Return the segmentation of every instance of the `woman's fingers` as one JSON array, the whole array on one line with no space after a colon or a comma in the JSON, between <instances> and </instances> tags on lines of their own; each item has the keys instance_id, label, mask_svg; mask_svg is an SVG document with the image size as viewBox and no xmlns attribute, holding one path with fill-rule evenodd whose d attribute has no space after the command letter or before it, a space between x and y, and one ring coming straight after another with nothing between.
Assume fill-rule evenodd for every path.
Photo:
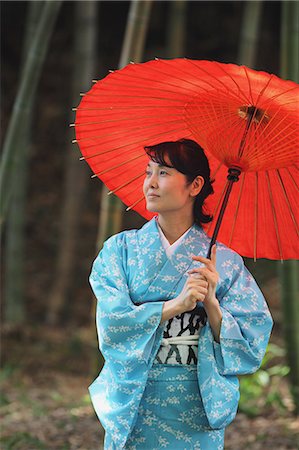
<instances>
[{"instance_id":1,"label":"woman's fingers","mask_svg":"<svg viewBox=\"0 0 299 450\"><path fill-rule=\"evenodd\" d=\"M199 271L200 275L206 278L208 279L206 280L213 279L214 279L215 276L218 276L218 272L215 270L216 271L212 271L204 267L202 268L200 268Z\"/></svg>"},{"instance_id":2,"label":"woman's fingers","mask_svg":"<svg viewBox=\"0 0 299 450\"><path fill-rule=\"evenodd\" d=\"M193 300L194 301L198 302L198 301L202 302L204 301L207 294L207 291L202 291L198 289L194 288L193 287L190 291L190 294Z\"/></svg>"},{"instance_id":3,"label":"woman's fingers","mask_svg":"<svg viewBox=\"0 0 299 450\"><path fill-rule=\"evenodd\" d=\"M199 274L191 274L189 280L189 284L192 285L204 287L208 287L208 281L203 275Z\"/></svg>"},{"instance_id":4,"label":"woman's fingers","mask_svg":"<svg viewBox=\"0 0 299 450\"><path fill-rule=\"evenodd\" d=\"M191 294L192 295L196 297L197 295L201 295L205 297L208 291L208 284L207 282L203 280L197 281L195 283L195 280L190 280L190 282L188 284L188 288Z\"/></svg>"},{"instance_id":5,"label":"woman's fingers","mask_svg":"<svg viewBox=\"0 0 299 450\"><path fill-rule=\"evenodd\" d=\"M211 261L213 264L215 268L216 266L216 245L215 243L212 247L211 252Z\"/></svg>"},{"instance_id":6,"label":"woman's fingers","mask_svg":"<svg viewBox=\"0 0 299 450\"><path fill-rule=\"evenodd\" d=\"M204 277L203 276L200 272L196 271L198 272L189 273L189 276L193 278L194 279L202 279L203 281Z\"/></svg>"},{"instance_id":7,"label":"woman's fingers","mask_svg":"<svg viewBox=\"0 0 299 450\"><path fill-rule=\"evenodd\" d=\"M211 259L206 258L201 256L193 255L192 254L192 259L199 262L203 263L207 267L211 269L209 270L212 270L216 268L216 245L215 243L212 247L211 252Z\"/></svg>"},{"instance_id":8,"label":"woman's fingers","mask_svg":"<svg viewBox=\"0 0 299 450\"><path fill-rule=\"evenodd\" d=\"M201 267L203 268L191 269L193 270L188 272L190 277L191 277L198 280L203 280L209 282L213 282L216 276L218 279L218 274L216 270L212 271L206 268L207 267Z\"/></svg>"}]
</instances>

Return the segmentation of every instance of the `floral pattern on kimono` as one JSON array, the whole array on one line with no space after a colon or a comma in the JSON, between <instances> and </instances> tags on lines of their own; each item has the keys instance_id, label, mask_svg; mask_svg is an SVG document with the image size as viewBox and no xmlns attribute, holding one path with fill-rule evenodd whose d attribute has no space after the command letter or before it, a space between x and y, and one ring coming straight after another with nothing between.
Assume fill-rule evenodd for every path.
<instances>
[{"instance_id":1,"label":"floral pattern on kimono","mask_svg":"<svg viewBox=\"0 0 299 450\"><path fill-rule=\"evenodd\" d=\"M203 265L192 260L192 254L206 256L210 239L200 227L193 225L171 258L167 258L159 237L156 221L152 219L139 230L124 231L108 239L93 264L89 281L97 299L96 322L100 349L105 359L105 364L100 374L89 388L95 410L106 432L106 442L110 442L109 448L122 450L137 420L138 409L147 381L148 374L161 344L165 324L160 323L164 301L174 298L180 293L187 278L187 270ZM266 349L272 327L272 319L263 296L239 255L221 243L217 243L217 269L220 277L216 293L223 316L220 334L220 343L215 342L208 322L201 330L198 346L198 382L204 408L209 424L214 429L222 429L232 421L236 413L239 397L239 387L237 375L255 372L260 365Z\"/></svg>"}]
</instances>

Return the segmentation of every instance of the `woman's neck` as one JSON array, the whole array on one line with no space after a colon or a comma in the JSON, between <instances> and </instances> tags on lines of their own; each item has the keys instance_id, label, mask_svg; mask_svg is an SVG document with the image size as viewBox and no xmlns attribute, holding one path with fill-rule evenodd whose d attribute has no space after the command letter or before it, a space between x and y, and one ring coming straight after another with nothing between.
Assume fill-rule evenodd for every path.
<instances>
[{"instance_id":1,"label":"woman's neck","mask_svg":"<svg viewBox=\"0 0 299 450\"><path fill-rule=\"evenodd\" d=\"M171 245L178 239L193 225L194 221L193 216L187 217L182 217L181 215L178 217L171 215L166 216L159 214L158 218L158 222L166 238Z\"/></svg>"}]
</instances>

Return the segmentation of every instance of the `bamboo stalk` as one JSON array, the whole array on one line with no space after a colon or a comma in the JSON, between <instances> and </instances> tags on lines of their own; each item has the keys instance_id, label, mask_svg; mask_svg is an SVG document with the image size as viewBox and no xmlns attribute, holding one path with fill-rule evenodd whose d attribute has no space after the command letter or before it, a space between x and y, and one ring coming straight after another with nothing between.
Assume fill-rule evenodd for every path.
<instances>
[{"instance_id":1,"label":"bamboo stalk","mask_svg":"<svg viewBox=\"0 0 299 450\"><path fill-rule=\"evenodd\" d=\"M55 1L46 1L43 8L40 20L36 29L34 38L29 49L23 72L14 104L12 113L5 139L3 147L3 154L0 169L0 225L1 229L7 213L9 203L12 193L11 172L13 171L18 155L22 150L18 145L19 134L23 132L22 128L24 125L24 116L29 114L27 107L29 101L34 95L36 91L47 49L57 16L61 5L61 0Z\"/></svg>"},{"instance_id":2,"label":"bamboo stalk","mask_svg":"<svg viewBox=\"0 0 299 450\"><path fill-rule=\"evenodd\" d=\"M4 319L6 323L17 325L24 323L26 318L24 279L25 238L24 234L25 224L25 206L27 195L27 191L29 166L29 154L31 138L32 112L35 95L28 100L27 109L28 113L23 115L21 131L18 135L18 143L17 148L24 150L18 156L15 161L15 166L11 176L11 184L14 188L11 195L11 201L8 209L7 218L5 256L4 310ZM35 34L35 30L41 13L44 6L42 2L30 2L28 6L28 13L26 21L25 39L22 58L22 72L24 67L30 46Z\"/></svg>"},{"instance_id":3,"label":"bamboo stalk","mask_svg":"<svg viewBox=\"0 0 299 450\"><path fill-rule=\"evenodd\" d=\"M185 35L187 16L187 6L188 2L185 0L176 0L169 3L170 12L169 15L169 20L167 24L167 58L176 58L184 56L185 40Z\"/></svg>"},{"instance_id":4,"label":"bamboo stalk","mask_svg":"<svg viewBox=\"0 0 299 450\"><path fill-rule=\"evenodd\" d=\"M279 268L281 287L281 296L283 312L283 324L288 363L290 367L290 374L291 390L295 406L295 413L299 416L299 329L298 325L299 321L299 309L298 294L299 290L298 275L298 260L285 261ZM299 31L298 27L299 21L299 2L282 1L281 44L280 63L281 69L280 69L282 77L291 79L298 83L299 79ZM290 172L290 175L296 186L296 182Z\"/></svg>"},{"instance_id":5,"label":"bamboo stalk","mask_svg":"<svg viewBox=\"0 0 299 450\"><path fill-rule=\"evenodd\" d=\"M56 324L61 316L61 310L67 312L70 307L68 302L69 294L74 276L75 262L74 255L78 254L77 249L79 238L79 229L81 213L87 195L88 180L88 172L83 170L70 143L66 150L66 158L65 173L61 206L60 232L57 259L55 265L56 271L47 301L47 308L46 319L48 323ZM88 2L79 1L74 3L75 18L74 23L74 55L71 85L71 94L74 100L80 88L87 89L90 83L90 79L93 74L95 65L97 30L97 2L92 1Z\"/></svg>"}]
</instances>

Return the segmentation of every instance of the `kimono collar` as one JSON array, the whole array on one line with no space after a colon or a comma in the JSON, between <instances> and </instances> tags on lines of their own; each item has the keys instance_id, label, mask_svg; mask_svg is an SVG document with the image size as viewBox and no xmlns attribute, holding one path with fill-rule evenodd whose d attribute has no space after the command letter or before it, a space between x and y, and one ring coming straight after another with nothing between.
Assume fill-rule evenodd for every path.
<instances>
[{"instance_id":1,"label":"kimono collar","mask_svg":"<svg viewBox=\"0 0 299 450\"><path fill-rule=\"evenodd\" d=\"M202 228L195 223L184 233L184 235L179 238L180 242L178 246L182 251L185 246L185 251L187 251L186 246L188 246L188 250L190 250L190 254L194 251L198 251L198 244L201 250L200 254L203 256L206 256L209 247L210 239ZM153 240L151 247L152 250L164 250L160 236L159 227L157 220L157 216L155 216L150 220L137 232L141 238L141 235L147 236L146 240L147 244L152 238Z\"/></svg>"},{"instance_id":2,"label":"kimono collar","mask_svg":"<svg viewBox=\"0 0 299 450\"><path fill-rule=\"evenodd\" d=\"M167 256L170 257L174 253L176 249L181 243L189 231L191 227L186 230L176 241L171 244L170 244L165 235L160 225L159 224L157 218L156 220L157 224L161 242Z\"/></svg>"}]
</instances>

